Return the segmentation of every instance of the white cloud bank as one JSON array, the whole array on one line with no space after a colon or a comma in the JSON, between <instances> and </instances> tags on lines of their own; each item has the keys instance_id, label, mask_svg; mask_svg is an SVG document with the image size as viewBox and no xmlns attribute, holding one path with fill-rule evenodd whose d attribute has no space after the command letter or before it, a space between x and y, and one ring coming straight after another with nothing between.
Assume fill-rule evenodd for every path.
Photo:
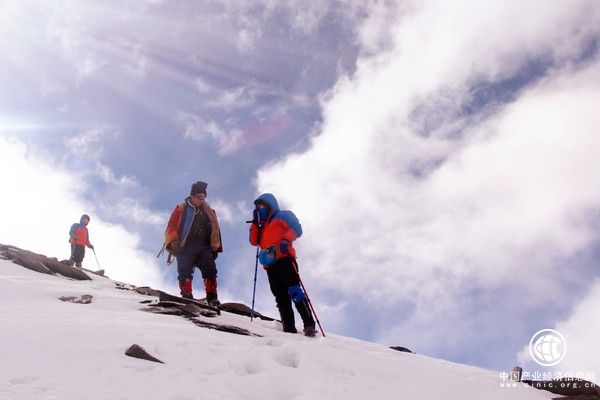
<instances>
[{"instance_id":1,"label":"white cloud bank","mask_svg":"<svg viewBox=\"0 0 600 400\"><path fill-rule=\"evenodd\" d=\"M69 258L68 231L72 223L78 222L81 214L86 213L92 215L89 227L91 242L94 244L100 265L111 278L139 285L168 288L163 278L155 256L139 249L140 237L123 226L111 224L98 218L94 212L94 205L81 200L88 187L85 180L61 169L42 154L18 141L0 138L0 179L3 189L0 198L0 243L9 244L62 259ZM96 261L92 252L88 250L84 263L84 268L97 269Z\"/></svg>"},{"instance_id":2,"label":"white cloud bank","mask_svg":"<svg viewBox=\"0 0 600 400\"><path fill-rule=\"evenodd\" d=\"M324 100L322 131L307 152L291 156L260 171L257 183L259 191L273 192L302 219L305 235L298 243L301 261L307 264L303 273L319 281L316 291L340 290L348 302L399 310L408 303L413 310L392 318L398 322L391 329L388 321L376 321L375 334L382 341L407 344L424 351L438 352L441 348L468 345L467 336L475 329L496 341L504 326L486 326L482 314L497 314L509 311L514 319L526 324L526 314L562 301L574 301L583 294L569 293L559 278L569 271L557 269L561 261L599 240L600 234L592 221L600 203L600 187L596 172L600 170L600 63L595 55L582 64L591 39L600 35L600 10L594 1L562 2L423 2L403 8L392 26L389 50L360 58L355 76L342 78ZM477 101L477 88L499 91L514 83L507 79L524 73L530 84L508 101ZM362 37L366 55L387 42L368 26ZM506 304L489 304L485 297L488 292L513 292L520 287L516 298ZM374 18L391 19L377 7ZM589 326L600 336L600 324ZM472 105L473 111L466 114L465 105ZM472 290L481 293L478 297L469 297Z\"/></svg>"}]
</instances>

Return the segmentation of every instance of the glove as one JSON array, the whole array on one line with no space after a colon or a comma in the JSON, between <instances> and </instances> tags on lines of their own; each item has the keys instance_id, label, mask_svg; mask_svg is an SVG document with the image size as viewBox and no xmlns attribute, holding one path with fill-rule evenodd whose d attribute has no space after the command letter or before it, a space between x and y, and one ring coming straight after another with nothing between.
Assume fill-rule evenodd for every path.
<instances>
[{"instance_id":1,"label":"glove","mask_svg":"<svg viewBox=\"0 0 600 400\"><path fill-rule=\"evenodd\" d=\"M286 239L283 239L280 243L279 247L279 251L282 253L287 254L289 253L289 249L290 241Z\"/></svg>"},{"instance_id":2,"label":"glove","mask_svg":"<svg viewBox=\"0 0 600 400\"><path fill-rule=\"evenodd\" d=\"M94 246L90 244L88 247L93 250L94 250Z\"/></svg>"},{"instance_id":3,"label":"glove","mask_svg":"<svg viewBox=\"0 0 600 400\"><path fill-rule=\"evenodd\" d=\"M218 257L219 253L215 251L216 252L212 252L213 258L213 260L216 260Z\"/></svg>"},{"instance_id":4,"label":"glove","mask_svg":"<svg viewBox=\"0 0 600 400\"><path fill-rule=\"evenodd\" d=\"M252 223L254 224L258 224L259 222L259 217L258 210L256 207L253 211L253 216Z\"/></svg>"},{"instance_id":5,"label":"glove","mask_svg":"<svg viewBox=\"0 0 600 400\"><path fill-rule=\"evenodd\" d=\"M174 239L167 247L171 252L172 254L177 255L181 250L181 244L179 240L180 239Z\"/></svg>"}]
</instances>

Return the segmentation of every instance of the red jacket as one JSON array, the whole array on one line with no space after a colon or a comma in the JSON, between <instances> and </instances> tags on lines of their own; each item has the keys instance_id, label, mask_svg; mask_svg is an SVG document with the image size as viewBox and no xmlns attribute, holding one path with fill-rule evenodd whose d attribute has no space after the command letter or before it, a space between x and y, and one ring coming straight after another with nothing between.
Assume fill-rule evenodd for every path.
<instances>
[{"instance_id":1,"label":"red jacket","mask_svg":"<svg viewBox=\"0 0 600 400\"><path fill-rule=\"evenodd\" d=\"M276 198L271 194L267 193L260 196L256 201L262 201L270 205L270 213L266 222L263 223L261 229L257 223L251 223L249 241L254 246L259 245L262 251L274 246L276 252L276 260L286 256L296 257L296 252L292 245L293 241L302 235L302 228L297 218L294 213L288 210L280 210ZM288 250L288 254L279 252L279 246L284 239L289 241Z\"/></svg>"},{"instance_id":2,"label":"red jacket","mask_svg":"<svg viewBox=\"0 0 600 400\"><path fill-rule=\"evenodd\" d=\"M83 215L80 220L80 223L74 223L71 227L69 233L69 243L77 245L90 247L91 245L89 239L89 235L87 227L83 224L84 219L89 218L87 215Z\"/></svg>"}]
</instances>

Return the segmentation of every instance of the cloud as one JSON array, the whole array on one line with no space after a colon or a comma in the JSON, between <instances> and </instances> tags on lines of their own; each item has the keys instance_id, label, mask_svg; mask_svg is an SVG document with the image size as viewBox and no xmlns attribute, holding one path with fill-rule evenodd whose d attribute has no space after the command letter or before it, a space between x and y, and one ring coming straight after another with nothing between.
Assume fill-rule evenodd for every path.
<instances>
[{"instance_id":1,"label":"cloud","mask_svg":"<svg viewBox=\"0 0 600 400\"><path fill-rule=\"evenodd\" d=\"M199 93L204 94L209 93L211 90L212 86L202 78L198 78L194 80L194 84L197 89Z\"/></svg>"},{"instance_id":2,"label":"cloud","mask_svg":"<svg viewBox=\"0 0 600 400\"><path fill-rule=\"evenodd\" d=\"M76 81L80 83L81 82L95 75L102 67L102 63L94 57L90 55L88 55L76 65Z\"/></svg>"},{"instance_id":3,"label":"cloud","mask_svg":"<svg viewBox=\"0 0 600 400\"><path fill-rule=\"evenodd\" d=\"M597 339L600 334L600 315L597 311L600 306L600 281L597 277L592 283L584 298L576 304L568 320L562 321L556 325L556 329L563 335L567 344L567 353L564 360L554 368L563 371L574 371L588 375L595 374L594 376L586 376L587 379L600 384L600 364L598 350Z\"/></svg>"},{"instance_id":4,"label":"cloud","mask_svg":"<svg viewBox=\"0 0 600 400\"><path fill-rule=\"evenodd\" d=\"M91 189L85 181L61 168L54 159L19 141L0 138L0 179L3 183L2 206L0 210L0 242L14 245L62 259L69 257L68 230L72 223L78 221L81 214L88 213L92 218L89 227L91 241L95 246L100 266L112 278L133 284L167 288L173 290L163 279L163 274L153 254L143 251L140 247L140 236L124 226L107 222L98 216L94 204L83 199L84 193ZM88 252L83 265L93 269L97 267L93 254ZM7 193L18 191L18 196Z\"/></svg>"},{"instance_id":5,"label":"cloud","mask_svg":"<svg viewBox=\"0 0 600 400\"><path fill-rule=\"evenodd\" d=\"M114 173L111 168L105 165L100 162L99 161L96 165L95 173L102 178L102 179L106 184L114 186L119 186L123 188L135 188L138 184L135 178L130 177L126 176L121 176L117 177Z\"/></svg>"},{"instance_id":6,"label":"cloud","mask_svg":"<svg viewBox=\"0 0 600 400\"><path fill-rule=\"evenodd\" d=\"M502 324L492 316L510 312L514 319L525 325L534 323L525 316L540 310L540 305L526 301L533 297L546 306L579 299L561 281L560 263L590 246L600 235L592 220L600 199L595 171L600 170L598 156L600 121L597 114L600 63L587 52L591 39L599 36L600 16L590 1L567 5L534 1L518 7L513 4L422 2L400 12L391 30L391 46L379 46L379 34L363 34L365 56L358 60L355 75L342 77L323 99L322 133L314 138L310 150L264 167L258 175L257 190L273 192L302 219L305 235L297 245L304 260L317 260L304 273L318 281L320 293L336 291L341 298L350 299L345 312L360 304L403 313L390 318L376 317L363 335L394 344L400 337L406 345L438 355L461 353L466 359L483 350L466 342L467 333L487 322ZM516 352L517 346L501 349L498 330L479 328L484 342L495 342L490 352ZM477 97L482 88L491 88L493 102ZM503 304L496 303L509 293L516 298ZM535 280L514 282L520 276L536 276Z\"/></svg>"},{"instance_id":7,"label":"cloud","mask_svg":"<svg viewBox=\"0 0 600 400\"><path fill-rule=\"evenodd\" d=\"M125 198L112 206L113 215L126 219L139 224L149 224L163 227L168 220L170 215L164 212L157 212L143 206L136 200L129 198Z\"/></svg>"},{"instance_id":8,"label":"cloud","mask_svg":"<svg viewBox=\"0 0 600 400\"><path fill-rule=\"evenodd\" d=\"M81 156L92 157L95 159L99 159L104 149L103 142L107 140L113 140L119 137L120 133L118 129L115 127L107 125L100 125L92 128L66 139L65 142L71 153Z\"/></svg>"},{"instance_id":9,"label":"cloud","mask_svg":"<svg viewBox=\"0 0 600 400\"><path fill-rule=\"evenodd\" d=\"M203 141L210 138L216 141L219 150L219 154L229 154L234 152L240 148L244 141L243 133L239 129L233 128L226 130L221 127L215 120L206 120L200 116L189 112L179 111L176 116L176 121L184 128L183 137L198 141Z\"/></svg>"}]
</instances>

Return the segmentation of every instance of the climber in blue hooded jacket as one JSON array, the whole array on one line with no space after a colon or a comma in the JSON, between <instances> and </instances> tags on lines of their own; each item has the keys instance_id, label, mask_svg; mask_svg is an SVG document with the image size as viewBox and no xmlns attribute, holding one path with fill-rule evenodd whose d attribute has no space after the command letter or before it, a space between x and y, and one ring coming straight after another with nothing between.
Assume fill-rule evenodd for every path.
<instances>
[{"instance_id":1,"label":"climber in blue hooded jacket","mask_svg":"<svg viewBox=\"0 0 600 400\"><path fill-rule=\"evenodd\" d=\"M302 319L306 336L316 336L315 323L305 294L300 284L300 279L296 268L297 264L295 260L296 252L292 242L302 235L302 229L297 217L290 210L280 210L275 196L269 193L264 193L254 201L255 207L252 223L250 229L250 243L254 246L260 246L259 261L267 272L270 288L275 298L280 314L284 332L296 333L294 314L291 303L294 302L296 308Z\"/></svg>"}]
</instances>

